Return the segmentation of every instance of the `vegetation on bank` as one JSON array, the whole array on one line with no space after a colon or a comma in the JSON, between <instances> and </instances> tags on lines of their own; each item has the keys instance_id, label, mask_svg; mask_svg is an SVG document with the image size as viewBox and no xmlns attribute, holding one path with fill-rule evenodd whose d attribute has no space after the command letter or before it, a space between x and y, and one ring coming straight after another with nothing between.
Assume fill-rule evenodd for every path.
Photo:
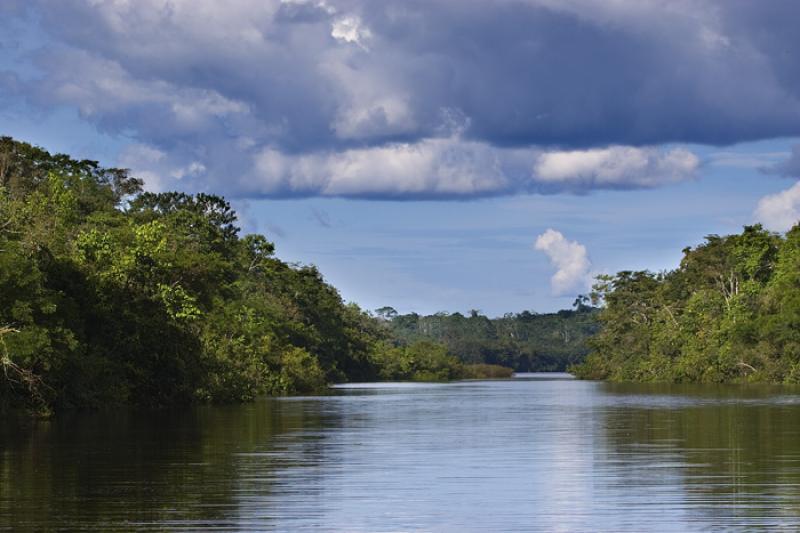
<instances>
[{"instance_id":1,"label":"vegetation on bank","mask_svg":"<svg viewBox=\"0 0 800 533\"><path fill-rule=\"evenodd\" d=\"M592 351L584 363L573 366L571 371L581 378L621 381L709 382L800 382L800 224L784 235L769 232L756 225L745 227L741 234L722 237L712 234L697 248L686 248L679 268L669 272L626 271L599 278L592 297L596 303L605 303L599 318L602 328L590 341Z\"/></svg>"},{"instance_id":2,"label":"vegetation on bank","mask_svg":"<svg viewBox=\"0 0 800 533\"><path fill-rule=\"evenodd\" d=\"M539 314L526 311L491 319L476 311L472 311L469 315L440 313L425 316L416 314L399 315L392 307L385 307L376 311L390 326L393 335L403 343L412 343L425 340L444 344L449 352L457 355L464 364L500 365L521 372L552 371L564 371L571 365L581 362L590 349L586 342L599 328L597 309L588 305L585 299L577 299L574 310L564 310L554 313Z\"/></svg>"},{"instance_id":3,"label":"vegetation on bank","mask_svg":"<svg viewBox=\"0 0 800 533\"><path fill-rule=\"evenodd\" d=\"M751 225L738 235L709 237L699 247L685 249L680 267L670 272L627 271L600 277L590 298L578 298L574 310L545 314L524 312L491 319L474 310L471 314L400 315L388 306L373 315L345 302L314 266L289 265L275 256L273 244L261 235L241 235L230 204L216 195L142 192L142 183L123 169L105 168L3 137L0 141L0 408L22 406L42 411L130 403L158 406L199 401L245 401L262 394L290 394L316 391L333 382L385 380L441 381L464 378L503 378L516 371L552 371L569 369L579 377L623 381L712 382L748 381L800 382L800 225L782 236Z\"/></svg>"},{"instance_id":4,"label":"vegetation on bank","mask_svg":"<svg viewBox=\"0 0 800 533\"><path fill-rule=\"evenodd\" d=\"M104 168L92 161L80 161L4 137L0 144L0 407L24 406L41 410L133 403L155 406L197 401L244 401L261 394L285 394L315 391L332 382L389 379L444 380L475 375L476 369L469 370L442 345L422 340L408 343L397 341L385 323L342 299L313 266L290 265L275 257L273 244L262 235L241 235L231 205L216 195L142 192L142 182L123 169Z\"/></svg>"},{"instance_id":5,"label":"vegetation on bank","mask_svg":"<svg viewBox=\"0 0 800 533\"><path fill-rule=\"evenodd\" d=\"M492 364L468 364L463 366L462 379L507 379L512 377L514 373L513 369L508 367Z\"/></svg>"}]
</instances>

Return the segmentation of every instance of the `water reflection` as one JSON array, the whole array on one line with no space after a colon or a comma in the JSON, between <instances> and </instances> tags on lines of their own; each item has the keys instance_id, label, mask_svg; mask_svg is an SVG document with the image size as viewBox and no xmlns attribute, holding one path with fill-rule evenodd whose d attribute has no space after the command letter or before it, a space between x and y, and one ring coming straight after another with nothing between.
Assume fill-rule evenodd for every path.
<instances>
[{"instance_id":1,"label":"water reflection","mask_svg":"<svg viewBox=\"0 0 800 533\"><path fill-rule=\"evenodd\" d=\"M652 487L650 491L660 508L666 505L690 513L695 522L728 529L750 530L775 526L796 529L800 524L800 410L796 389L781 387L604 385L603 390L610 397L620 400L621 405L607 410L605 426L609 445L603 461L610 469L627 473L623 483L629 487Z\"/></svg>"},{"instance_id":2,"label":"water reflection","mask_svg":"<svg viewBox=\"0 0 800 533\"><path fill-rule=\"evenodd\" d=\"M0 527L38 530L55 526L68 529L91 528L104 530L141 528L238 529L245 527L236 517L242 501L269 499L279 471L309 466L309 459L320 452L318 440L305 435L306 428L327 428L338 424L329 413L297 405L260 402L252 405L152 413L130 412L98 414L75 414L50 421L5 420L0 431ZM257 517L266 524L269 514Z\"/></svg>"},{"instance_id":3,"label":"water reflection","mask_svg":"<svg viewBox=\"0 0 800 533\"><path fill-rule=\"evenodd\" d=\"M149 413L78 414L43 423L6 418L0 426L0 528L21 529L182 530L371 531L611 531L800 528L800 404L796 389L768 387L712 387L621 385L535 378L413 387L391 385L337 389L329 396L261 401L251 405Z\"/></svg>"}]
</instances>

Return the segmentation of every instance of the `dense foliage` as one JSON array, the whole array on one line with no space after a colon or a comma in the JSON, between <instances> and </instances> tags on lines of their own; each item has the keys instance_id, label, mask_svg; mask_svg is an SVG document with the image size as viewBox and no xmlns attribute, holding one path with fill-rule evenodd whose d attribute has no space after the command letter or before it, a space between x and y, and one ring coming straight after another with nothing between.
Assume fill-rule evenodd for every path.
<instances>
[{"instance_id":1,"label":"dense foliage","mask_svg":"<svg viewBox=\"0 0 800 533\"><path fill-rule=\"evenodd\" d=\"M91 161L80 161L7 138L0 138L0 373L0 406L24 405L46 411L54 407L89 407L118 403L161 405L201 400L242 401L260 394L282 394L317 390L330 382L379 379L450 379L462 375L464 367L441 346L424 342L398 347L385 324L344 301L313 266L291 266L275 257L273 245L263 235L240 235L232 207L222 198L204 194L141 192L142 183L123 169L106 169Z\"/></svg>"},{"instance_id":2,"label":"dense foliage","mask_svg":"<svg viewBox=\"0 0 800 533\"><path fill-rule=\"evenodd\" d=\"M592 297L605 304L600 316L602 329L591 341L592 352L584 363L573 368L579 377L623 381L723 382L734 381L800 382L800 224L783 236L769 232L757 225L746 227L741 234L722 237L712 234L699 247L685 249L681 264L676 270L660 274L627 271L599 278Z\"/></svg>"},{"instance_id":3,"label":"dense foliage","mask_svg":"<svg viewBox=\"0 0 800 533\"><path fill-rule=\"evenodd\" d=\"M539 314L526 311L518 314L508 314L500 318L491 319L474 310L467 316L457 313L450 314L442 313L425 316L415 314L399 315L390 307L379 309L377 313L389 323L395 336L403 342L408 343L431 340L444 344L450 352L458 356L466 364L491 364L509 367L521 372L534 371L564 371L568 366L582 361L589 349L585 341L599 328L596 318L597 310L578 299L575 310L562 310L557 313Z\"/></svg>"}]
</instances>

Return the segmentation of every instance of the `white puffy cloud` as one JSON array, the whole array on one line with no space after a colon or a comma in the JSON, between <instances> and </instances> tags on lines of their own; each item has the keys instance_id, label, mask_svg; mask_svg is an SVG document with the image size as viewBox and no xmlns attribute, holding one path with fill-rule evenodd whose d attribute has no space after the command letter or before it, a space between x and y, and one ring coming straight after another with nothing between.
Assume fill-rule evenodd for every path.
<instances>
[{"instance_id":1,"label":"white puffy cloud","mask_svg":"<svg viewBox=\"0 0 800 533\"><path fill-rule=\"evenodd\" d=\"M755 213L755 218L760 222L769 230L785 232L800 221L800 181L799 181L788 189L772 195L767 195L759 200Z\"/></svg>"},{"instance_id":2,"label":"white puffy cloud","mask_svg":"<svg viewBox=\"0 0 800 533\"><path fill-rule=\"evenodd\" d=\"M350 15L337 18L333 21L331 29L331 36L340 41L348 43L354 43L366 51L369 51L368 42L371 38L372 34L368 27L365 26L359 17Z\"/></svg>"},{"instance_id":3,"label":"white puffy cloud","mask_svg":"<svg viewBox=\"0 0 800 533\"><path fill-rule=\"evenodd\" d=\"M538 236L534 248L545 253L556 270L551 279L551 287L555 295L564 295L574 291L584 290L591 282L591 264L585 246L575 241L568 241L561 232L553 229L548 229Z\"/></svg>"},{"instance_id":4,"label":"white puffy cloud","mask_svg":"<svg viewBox=\"0 0 800 533\"><path fill-rule=\"evenodd\" d=\"M649 188L682 181L693 178L700 162L698 157L686 149L678 148L664 152L656 149L619 146L600 149L548 152L542 154L537 160L534 170L536 178L543 182L588 189L621 187L628 188Z\"/></svg>"},{"instance_id":5,"label":"white puffy cloud","mask_svg":"<svg viewBox=\"0 0 800 533\"><path fill-rule=\"evenodd\" d=\"M309 195L379 198L472 197L505 193L514 189L503 168L503 153L485 144L449 139L429 139L415 143L398 143L380 147L352 149L339 152L288 156L274 149L266 149L255 157L254 177L251 181L255 194L284 196Z\"/></svg>"},{"instance_id":6,"label":"white puffy cloud","mask_svg":"<svg viewBox=\"0 0 800 533\"><path fill-rule=\"evenodd\" d=\"M594 169L584 162L580 168L571 167L572 175L562 166L557 180L551 166L541 172L542 162L559 158L535 148L503 148L463 138L457 129L455 134L412 142L396 142L378 146L367 146L336 150L323 150L306 153L288 153L277 146L263 146L246 136L230 139L220 139L212 146L194 146L187 142L167 150L145 143L134 144L123 150L117 164L132 169L153 190L175 189L213 191L233 197L269 197L278 198L319 196L376 199L462 199L532 193L582 193L602 189L630 189L656 187L691 177L690 172L678 176L677 171L640 175L625 157L630 151L658 153L649 149L619 149L609 151ZM597 174L620 166L625 168L611 179L598 179ZM615 163L615 154L622 154L623 160ZM220 183L218 175L230 178ZM657 167L659 163L650 162L650 167Z\"/></svg>"},{"instance_id":7,"label":"white puffy cloud","mask_svg":"<svg viewBox=\"0 0 800 533\"><path fill-rule=\"evenodd\" d=\"M584 161L579 168L562 166L556 179L553 161L566 152L553 153L530 149L494 147L488 144L464 139L457 134L448 137L427 139L413 143L393 143L382 146L355 148L334 152L288 155L271 146L254 155L254 167L247 181L249 194L272 196L330 196L376 198L464 198L526 193L583 192L598 189L628 189L660 186L691 177L697 157L680 149L660 156L656 150L620 147L605 151L601 160L593 167ZM631 162L631 152L644 155L644 163ZM549 162L543 169L542 160Z\"/></svg>"}]
</instances>

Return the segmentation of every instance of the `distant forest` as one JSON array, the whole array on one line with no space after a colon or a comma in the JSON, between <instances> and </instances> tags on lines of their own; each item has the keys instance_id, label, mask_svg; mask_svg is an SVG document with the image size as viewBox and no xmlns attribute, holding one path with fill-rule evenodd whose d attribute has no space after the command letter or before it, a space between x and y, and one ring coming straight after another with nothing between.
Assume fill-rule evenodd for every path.
<instances>
[{"instance_id":1,"label":"distant forest","mask_svg":"<svg viewBox=\"0 0 800 533\"><path fill-rule=\"evenodd\" d=\"M515 314L507 314L500 318L489 318L476 311L471 311L468 316L457 313L439 313L432 315L419 315L415 313L400 315L391 307L385 307L375 311L380 317L388 322L395 337L405 344L428 340L443 344L464 363L482 363L506 366L519 372L542 371L564 371L572 365L582 362L589 349L587 340L600 329L597 314L599 310L586 304L586 300L578 298L575 303L575 309L543 314L527 311Z\"/></svg>"}]
</instances>

